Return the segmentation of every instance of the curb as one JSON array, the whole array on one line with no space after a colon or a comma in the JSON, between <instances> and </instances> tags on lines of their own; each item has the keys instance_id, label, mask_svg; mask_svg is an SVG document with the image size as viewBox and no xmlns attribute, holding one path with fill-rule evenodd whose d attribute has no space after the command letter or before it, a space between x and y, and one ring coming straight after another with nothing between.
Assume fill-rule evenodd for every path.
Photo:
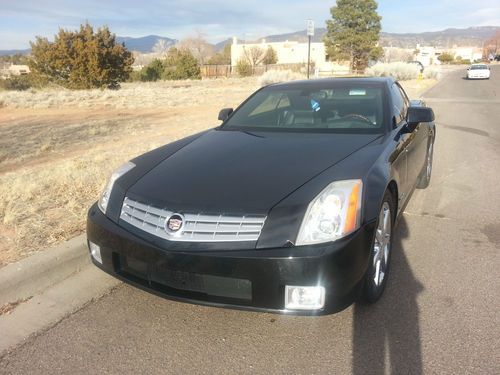
<instances>
[{"instance_id":1,"label":"curb","mask_svg":"<svg viewBox=\"0 0 500 375\"><path fill-rule=\"evenodd\" d=\"M37 253L29 257L14 263L8 265L0 269L0 306L10 302L14 302L22 299L31 297L60 282L83 269L91 264L90 257L88 253L86 242L86 234L84 233L57 246L51 249Z\"/></svg>"}]
</instances>

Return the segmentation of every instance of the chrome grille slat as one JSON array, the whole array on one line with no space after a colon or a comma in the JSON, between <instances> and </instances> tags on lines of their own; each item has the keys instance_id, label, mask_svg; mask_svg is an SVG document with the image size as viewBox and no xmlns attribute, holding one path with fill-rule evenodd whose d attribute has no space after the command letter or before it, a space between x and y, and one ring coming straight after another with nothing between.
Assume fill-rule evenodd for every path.
<instances>
[{"instance_id":1,"label":"chrome grille slat","mask_svg":"<svg viewBox=\"0 0 500 375\"><path fill-rule=\"evenodd\" d=\"M131 199L126 197L123 203L121 212L120 219L144 231L164 239L172 241L199 242L219 242L242 241L257 241L259 237L267 216L252 215L240 216L224 214L220 214L212 215L204 213L182 213L184 219L184 223L180 232L176 233L170 233L165 230L165 221L175 213L169 210L156 207L140 202Z\"/></svg>"}]
</instances>

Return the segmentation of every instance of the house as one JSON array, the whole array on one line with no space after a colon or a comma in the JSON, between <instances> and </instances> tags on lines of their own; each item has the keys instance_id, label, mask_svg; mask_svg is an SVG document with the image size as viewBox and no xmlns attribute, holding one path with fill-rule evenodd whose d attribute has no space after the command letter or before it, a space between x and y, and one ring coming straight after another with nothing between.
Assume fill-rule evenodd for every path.
<instances>
[{"instance_id":1,"label":"house","mask_svg":"<svg viewBox=\"0 0 500 375\"><path fill-rule=\"evenodd\" d=\"M8 77L13 75L17 76L22 75L27 75L30 71L29 67L26 65L19 65L13 64L9 62L4 62L0 63L0 77L3 78L8 78Z\"/></svg>"},{"instance_id":2,"label":"house","mask_svg":"<svg viewBox=\"0 0 500 375\"><path fill-rule=\"evenodd\" d=\"M277 64L303 64L307 63L308 55L308 43L302 43L294 41L276 42L272 42L268 43L264 38L260 43L238 43L237 37L234 37L231 49L231 65L236 66L238 61L242 59L248 59L252 50L260 50L264 53L270 46L274 49L277 55ZM311 43L311 52L310 50L311 62L313 63L318 67L324 65L327 61L326 49L324 43Z\"/></svg>"},{"instance_id":3,"label":"house","mask_svg":"<svg viewBox=\"0 0 500 375\"><path fill-rule=\"evenodd\" d=\"M416 48L417 52L415 59L421 62L425 66L437 64L441 64L438 58L442 53L447 53L453 56L455 60L468 60L472 62L481 60L483 55L482 49L475 47L461 47L455 46L451 48L446 49L438 48L431 46L422 46L418 44Z\"/></svg>"}]
</instances>

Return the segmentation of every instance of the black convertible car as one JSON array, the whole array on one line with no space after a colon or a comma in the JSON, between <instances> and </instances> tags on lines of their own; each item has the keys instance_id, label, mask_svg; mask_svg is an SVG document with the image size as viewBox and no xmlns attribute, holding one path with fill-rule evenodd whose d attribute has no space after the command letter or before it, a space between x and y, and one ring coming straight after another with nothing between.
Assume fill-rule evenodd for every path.
<instances>
[{"instance_id":1,"label":"black convertible car","mask_svg":"<svg viewBox=\"0 0 500 375\"><path fill-rule=\"evenodd\" d=\"M223 109L218 116L223 125L164 146L133 159L113 173L99 201L89 209L87 227L88 243L93 262L103 270L129 283L169 298L205 304L277 312L318 314L339 311L358 298L374 303L381 295L387 281L395 223L415 188L426 188L430 181L435 133L434 112L421 101L410 101L400 85L391 78L339 78L292 82L270 85L257 91L235 110Z\"/></svg>"}]
</instances>

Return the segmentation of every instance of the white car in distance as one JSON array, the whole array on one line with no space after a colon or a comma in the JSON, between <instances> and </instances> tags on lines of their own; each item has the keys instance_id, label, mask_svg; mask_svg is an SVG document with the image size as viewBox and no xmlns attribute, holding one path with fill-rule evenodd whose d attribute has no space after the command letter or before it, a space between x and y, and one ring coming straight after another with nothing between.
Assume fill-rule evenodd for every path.
<instances>
[{"instance_id":1,"label":"white car in distance","mask_svg":"<svg viewBox=\"0 0 500 375\"><path fill-rule=\"evenodd\" d=\"M490 70L487 64L472 64L467 70L467 79L489 79L490 77Z\"/></svg>"}]
</instances>

